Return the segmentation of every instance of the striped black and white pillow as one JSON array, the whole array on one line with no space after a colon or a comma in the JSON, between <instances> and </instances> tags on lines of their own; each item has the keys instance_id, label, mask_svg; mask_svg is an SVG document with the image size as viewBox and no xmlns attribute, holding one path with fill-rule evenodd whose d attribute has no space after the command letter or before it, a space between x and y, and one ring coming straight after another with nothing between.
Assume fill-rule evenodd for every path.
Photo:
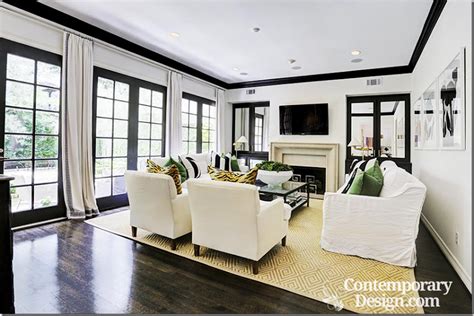
<instances>
[{"instance_id":1,"label":"striped black and white pillow","mask_svg":"<svg viewBox=\"0 0 474 316\"><path fill-rule=\"evenodd\" d=\"M213 152L211 158L211 166L215 168L228 171L232 171L231 164L231 159L230 155L228 156L229 155L222 156L218 154Z\"/></svg>"},{"instance_id":2,"label":"striped black and white pillow","mask_svg":"<svg viewBox=\"0 0 474 316\"><path fill-rule=\"evenodd\" d=\"M179 156L179 158L180 162L184 165L186 169L188 174L188 178L199 178L201 175L201 171L199 167L199 165L194 158L187 156Z\"/></svg>"}]
</instances>

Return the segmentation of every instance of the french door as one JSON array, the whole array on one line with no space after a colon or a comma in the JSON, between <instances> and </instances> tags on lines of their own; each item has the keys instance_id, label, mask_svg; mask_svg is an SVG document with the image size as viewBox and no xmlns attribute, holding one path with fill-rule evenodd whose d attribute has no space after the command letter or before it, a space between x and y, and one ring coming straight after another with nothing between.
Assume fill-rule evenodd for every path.
<instances>
[{"instance_id":1,"label":"french door","mask_svg":"<svg viewBox=\"0 0 474 316\"><path fill-rule=\"evenodd\" d=\"M124 176L126 170L145 169L147 159L164 156L165 148L166 88L159 85L128 76L104 69L95 67L94 72L93 107L93 144L95 193L99 209L104 210L128 205Z\"/></svg>"},{"instance_id":2,"label":"french door","mask_svg":"<svg viewBox=\"0 0 474 316\"><path fill-rule=\"evenodd\" d=\"M0 39L0 148L4 148L4 157L8 159L0 164L0 172L15 178L10 188L13 216L13 226L19 226L66 216L62 190L61 169L61 120L61 56L7 40Z\"/></svg>"}]
</instances>

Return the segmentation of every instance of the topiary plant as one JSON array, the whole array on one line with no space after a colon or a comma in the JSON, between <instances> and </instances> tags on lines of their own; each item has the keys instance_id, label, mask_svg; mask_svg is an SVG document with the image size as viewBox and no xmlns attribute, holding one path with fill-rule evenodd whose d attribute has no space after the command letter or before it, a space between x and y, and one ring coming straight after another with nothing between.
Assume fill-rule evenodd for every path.
<instances>
[{"instance_id":1,"label":"topiary plant","mask_svg":"<svg viewBox=\"0 0 474 316\"><path fill-rule=\"evenodd\" d=\"M266 161L256 165L259 170L272 171L280 172L281 171L291 171L293 170L289 165L278 162L272 161Z\"/></svg>"}]
</instances>

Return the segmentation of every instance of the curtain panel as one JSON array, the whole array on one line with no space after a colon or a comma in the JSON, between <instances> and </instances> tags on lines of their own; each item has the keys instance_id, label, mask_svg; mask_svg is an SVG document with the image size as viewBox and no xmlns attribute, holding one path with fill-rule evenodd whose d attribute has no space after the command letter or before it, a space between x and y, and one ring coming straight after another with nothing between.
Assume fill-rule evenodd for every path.
<instances>
[{"instance_id":1,"label":"curtain panel","mask_svg":"<svg viewBox=\"0 0 474 316\"><path fill-rule=\"evenodd\" d=\"M167 123L166 146L166 155L176 157L181 153L182 143L182 124L181 120L182 102L182 84L183 78L181 74L174 72L170 72L168 83Z\"/></svg>"},{"instance_id":2,"label":"curtain panel","mask_svg":"<svg viewBox=\"0 0 474 316\"><path fill-rule=\"evenodd\" d=\"M225 144L226 139L225 126L225 110L226 105L225 98L225 94L224 90L216 89L217 101L216 100L217 110L217 152L223 153L227 152Z\"/></svg>"},{"instance_id":3,"label":"curtain panel","mask_svg":"<svg viewBox=\"0 0 474 316\"><path fill-rule=\"evenodd\" d=\"M92 109L93 75L93 44L91 40L85 39L70 33L65 33L64 38L63 75L63 84L64 90L62 98L63 109L62 120L62 163L64 198L67 210L67 217L71 219L80 219L99 214L94 194L92 138Z\"/></svg>"}]
</instances>

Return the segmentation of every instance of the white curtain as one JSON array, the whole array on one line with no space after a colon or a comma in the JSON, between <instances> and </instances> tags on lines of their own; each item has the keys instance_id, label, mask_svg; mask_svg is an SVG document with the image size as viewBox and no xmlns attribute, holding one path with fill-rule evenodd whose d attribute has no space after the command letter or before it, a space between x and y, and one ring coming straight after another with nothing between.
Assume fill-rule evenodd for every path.
<instances>
[{"instance_id":1,"label":"white curtain","mask_svg":"<svg viewBox=\"0 0 474 316\"><path fill-rule=\"evenodd\" d=\"M217 109L217 152L222 153L226 152L225 143L226 138L225 127L225 106L226 108L225 95L224 90L219 89L215 89L217 90L217 103L216 101Z\"/></svg>"},{"instance_id":2,"label":"white curtain","mask_svg":"<svg viewBox=\"0 0 474 316\"><path fill-rule=\"evenodd\" d=\"M168 80L168 91L167 114L167 124L166 149L166 155L175 157L181 153L182 143L182 126L181 122L182 94L182 82L183 78L181 74L171 71Z\"/></svg>"},{"instance_id":3,"label":"white curtain","mask_svg":"<svg viewBox=\"0 0 474 316\"><path fill-rule=\"evenodd\" d=\"M92 141L92 97L93 75L93 45L91 41L66 32L64 38L63 77L63 90L62 135L62 164L64 197L67 209L67 216L72 219L83 218L98 214L98 209L94 195L93 172Z\"/></svg>"}]
</instances>

